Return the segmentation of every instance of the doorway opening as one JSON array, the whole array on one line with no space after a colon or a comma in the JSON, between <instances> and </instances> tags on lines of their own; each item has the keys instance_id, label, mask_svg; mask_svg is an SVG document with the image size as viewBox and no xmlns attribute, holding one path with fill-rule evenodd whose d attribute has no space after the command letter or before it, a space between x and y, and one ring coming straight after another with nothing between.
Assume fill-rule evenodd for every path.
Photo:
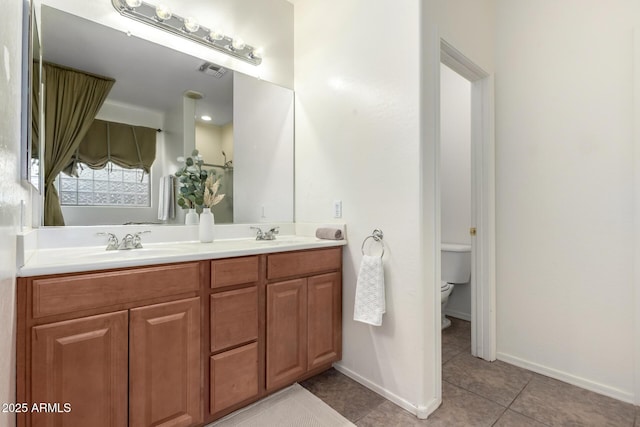
<instances>
[{"instance_id":1,"label":"doorway opening","mask_svg":"<svg viewBox=\"0 0 640 427\"><path fill-rule=\"evenodd\" d=\"M464 305L464 301L457 301L458 317L464 318L466 313L471 324L471 355L490 361L496 360L495 273L495 183L494 166L495 158L493 120L493 78L447 42L440 39L440 60L442 71L440 78L440 96L446 96L442 86L445 80L457 76L469 86L468 113L462 120L468 122L468 145L466 149L469 157L468 164L450 172L459 174L460 179L457 183L455 178L446 178L440 163L445 157L451 157L450 149L444 150L443 142L444 122L440 124L440 135L437 148L440 186L436 203L436 209L451 209L450 195L443 195L442 183L453 182L454 187L466 187L466 195L458 196L458 200L467 198L466 204L468 211L466 215L459 212L454 221L468 221L468 226L461 231L459 226L442 226L446 214L450 220L452 213L441 212L440 243L450 240L461 240L447 243L468 243L471 247L471 275L469 284L460 286L459 295L468 299L469 312L465 313L460 307ZM454 72L454 76L446 74L449 70ZM445 105L451 100L443 99ZM460 172L467 168L467 172Z\"/></svg>"}]
</instances>

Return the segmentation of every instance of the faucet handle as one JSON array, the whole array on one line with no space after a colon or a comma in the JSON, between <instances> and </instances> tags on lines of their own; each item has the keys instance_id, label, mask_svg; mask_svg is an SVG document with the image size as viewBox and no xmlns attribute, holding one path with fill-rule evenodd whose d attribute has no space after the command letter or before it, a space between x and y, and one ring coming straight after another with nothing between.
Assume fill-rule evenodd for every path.
<instances>
[{"instance_id":1,"label":"faucet handle","mask_svg":"<svg viewBox=\"0 0 640 427\"><path fill-rule=\"evenodd\" d=\"M151 231L149 230L144 230L146 231L136 232L133 237L133 245L135 249L139 249L143 248L141 234L151 233Z\"/></svg>"},{"instance_id":2,"label":"faucet handle","mask_svg":"<svg viewBox=\"0 0 640 427\"><path fill-rule=\"evenodd\" d=\"M133 244L134 236L130 233L128 233L121 239L120 244L118 247L119 250L125 250L132 249L134 248Z\"/></svg>"},{"instance_id":3,"label":"faucet handle","mask_svg":"<svg viewBox=\"0 0 640 427\"><path fill-rule=\"evenodd\" d=\"M256 235L256 240L261 240L264 234L264 233L260 227L252 226L250 226L250 229L254 229L257 230Z\"/></svg>"},{"instance_id":4,"label":"faucet handle","mask_svg":"<svg viewBox=\"0 0 640 427\"><path fill-rule=\"evenodd\" d=\"M112 233L104 232L100 232L96 234L99 236L107 236L108 238L107 246L106 251L113 250L117 250L119 245L118 242L118 238Z\"/></svg>"},{"instance_id":5,"label":"faucet handle","mask_svg":"<svg viewBox=\"0 0 640 427\"><path fill-rule=\"evenodd\" d=\"M279 234L279 229L280 227L278 226L276 226L272 228L268 231L272 234Z\"/></svg>"}]
</instances>

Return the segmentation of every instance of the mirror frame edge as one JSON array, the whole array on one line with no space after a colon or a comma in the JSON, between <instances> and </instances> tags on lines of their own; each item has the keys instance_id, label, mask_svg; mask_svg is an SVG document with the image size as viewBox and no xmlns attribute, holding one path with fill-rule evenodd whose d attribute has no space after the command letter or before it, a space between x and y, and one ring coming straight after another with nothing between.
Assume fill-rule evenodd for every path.
<instances>
[{"instance_id":1,"label":"mirror frame edge","mask_svg":"<svg viewBox=\"0 0 640 427\"><path fill-rule=\"evenodd\" d=\"M38 37L38 35L34 34L35 28L34 22L36 13L34 0L22 0L22 42L21 51L22 55L21 68L21 103L20 144L20 180L38 194L43 191L34 185L31 180L31 168L32 146L33 131L32 130L32 112L33 104L32 100L33 72L32 62L34 37Z\"/></svg>"}]
</instances>

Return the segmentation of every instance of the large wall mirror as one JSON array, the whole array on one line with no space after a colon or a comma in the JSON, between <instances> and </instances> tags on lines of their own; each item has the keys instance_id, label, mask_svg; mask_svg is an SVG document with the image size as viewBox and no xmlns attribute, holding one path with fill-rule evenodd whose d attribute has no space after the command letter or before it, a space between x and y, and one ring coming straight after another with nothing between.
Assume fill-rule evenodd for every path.
<instances>
[{"instance_id":1,"label":"large wall mirror","mask_svg":"<svg viewBox=\"0 0 640 427\"><path fill-rule=\"evenodd\" d=\"M65 225L92 225L137 223L184 224L184 211L176 204L174 216L166 188L171 185L171 177L182 165L179 158L190 155L193 149L198 149L207 170L214 170L221 183L219 192L225 194L223 201L212 209L218 223L291 222L293 218L293 91L216 65L43 4L40 10L41 19L45 125L44 145L50 144L51 134L72 133L77 117L91 108L85 98L98 95L85 88L75 90L73 105L65 105L67 97L62 91L52 91L58 70L84 74L96 78L114 81L101 103L71 160L57 167L49 149L40 163L40 171L54 170L44 181L52 180L57 192ZM147 165L140 135L132 130L133 142L128 142L129 128L150 130L155 143L155 157L149 167L134 167L136 162ZM120 159L125 151L135 158L130 162ZM120 125L129 126L123 131L118 130ZM44 220L47 225L58 225Z\"/></svg>"}]
</instances>

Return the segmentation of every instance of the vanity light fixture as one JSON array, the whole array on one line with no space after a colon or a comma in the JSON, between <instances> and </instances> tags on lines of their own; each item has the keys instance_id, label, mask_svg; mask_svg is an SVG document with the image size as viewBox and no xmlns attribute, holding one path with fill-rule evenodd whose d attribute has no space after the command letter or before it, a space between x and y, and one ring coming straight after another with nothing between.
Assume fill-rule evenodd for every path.
<instances>
[{"instance_id":1,"label":"vanity light fixture","mask_svg":"<svg viewBox=\"0 0 640 427\"><path fill-rule=\"evenodd\" d=\"M141 0L111 0L113 6L121 15L166 31L171 33L199 43L254 65L259 65L262 61L262 51L247 44L239 37L231 37L227 35L218 27L209 29L200 24L196 18L192 17L184 18L172 12L167 6L160 4L156 6Z\"/></svg>"},{"instance_id":2,"label":"vanity light fixture","mask_svg":"<svg viewBox=\"0 0 640 427\"><path fill-rule=\"evenodd\" d=\"M212 119L212 117L207 115L202 115L201 118L203 121L211 121Z\"/></svg>"}]
</instances>

